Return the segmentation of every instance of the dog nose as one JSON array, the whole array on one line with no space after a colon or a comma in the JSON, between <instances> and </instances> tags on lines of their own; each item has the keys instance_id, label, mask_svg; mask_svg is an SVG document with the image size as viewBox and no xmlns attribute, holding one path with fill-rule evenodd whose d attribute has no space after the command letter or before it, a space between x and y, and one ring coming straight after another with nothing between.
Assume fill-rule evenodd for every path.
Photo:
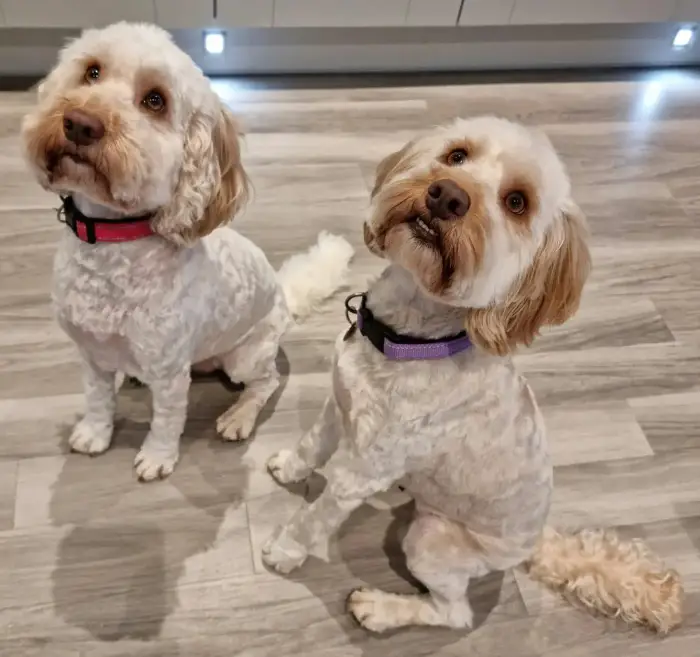
<instances>
[{"instance_id":1,"label":"dog nose","mask_svg":"<svg viewBox=\"0 0 700 657\"><path fill-rule=\"evenodd\" d=\"M63 122L64 134L68 140L78 145L86 146L98 142L104 135L105 131L104 124L97 118L81 110L71 110L64 114Z\"/></svg>"},{"instance_id":2,"label":"dog nose","mask_svg":"<svg viewBox=\"0 0 700 657\"><path fill-rule=\"evenodd\" d=\"M470 205L470 198L466 191L461 188L454 181L447 179L443 179L431 184L428 189L426 199L426 205L431 217L446 219L461 218L468 212Z\"/></svg>"}]
</instances>

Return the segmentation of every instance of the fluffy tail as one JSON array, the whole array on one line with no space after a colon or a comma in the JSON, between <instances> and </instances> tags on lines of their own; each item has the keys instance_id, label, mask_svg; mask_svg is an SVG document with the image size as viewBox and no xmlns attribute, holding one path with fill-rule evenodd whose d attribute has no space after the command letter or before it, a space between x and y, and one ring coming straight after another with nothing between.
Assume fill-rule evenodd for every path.
<instances>
[{"instance_id":1,"label":"fluffy tail","mask_svg":"<svg viewBox=\"0 0 700 657\"><path fill-rule=\"evenodd\" d=\"M664 635L681 623L684 594L679 574L675 570L667 569L641 540L623 541L614 532L599 530L585 530L570 534L563 534L547 527L530 563L530 577L562 593L574 603L579 602L592 611L611 617L618 617L627 622L646 625Z\"/></svg>"},{"instance_id":2,"label":"fluffy tail","mask_svg":"<svg viewBox=\"0 0 700 657\"><path fill-rule=\"evenodd\" d=\"M319 234L317 243L306 252L294 255L284 262L278 273L278 279L284 291L290 311L297 320L304 319L324 300L330 296L344 284L354 251L350 243L342 237L324 231Z\"/></svg>"}]
</instances>

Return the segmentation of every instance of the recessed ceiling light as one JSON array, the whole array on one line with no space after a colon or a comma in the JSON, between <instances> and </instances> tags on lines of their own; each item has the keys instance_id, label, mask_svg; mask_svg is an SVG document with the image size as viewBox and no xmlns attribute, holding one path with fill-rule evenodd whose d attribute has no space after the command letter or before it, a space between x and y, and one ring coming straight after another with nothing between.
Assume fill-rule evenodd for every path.
<instances>
[{"instance_id":1,"label":"recessed ceiling light","mask_svg":"<svg viewBox=\"0 0 700 657\"><path fill-rule=\"evenodd\" d=\"M692 27L682 27L677 30L673 40L673 47L679 49L688 48L693 43L695 35L695 29Z\"/></svg>"},{"instance_id":2,"label":"recessed ceiling light","mask_svg":"<svg viewBox=\"0 0 700 657\"><path fill-rule=\"evenodd\" d=\"M225 46L225 38L223 32L206 32L204 36L204 46L207 53L212 54L219 54L223 53Z\"/></svg>"}]
</instances>

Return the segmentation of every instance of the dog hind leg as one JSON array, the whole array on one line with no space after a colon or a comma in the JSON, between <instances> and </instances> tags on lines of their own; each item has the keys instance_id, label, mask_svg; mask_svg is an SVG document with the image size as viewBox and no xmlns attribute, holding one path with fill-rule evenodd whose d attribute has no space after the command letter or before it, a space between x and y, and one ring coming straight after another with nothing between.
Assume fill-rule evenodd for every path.
<instances>
[{"instance_id":1,"label":"dog hind leg","mask_svg":"<svg viewBox=\"0 0 700 657\"><path fill-rule=\"evenodd\" d=\"M412 574L428 588L429 594L396 595L375 589L359 589L352 592L348 599L347 607L350 614L365 628L374 632L383 632L412 625L441 626L461 629L473 627L473 613L467 597L467 588L470 580L485 575L490 569L478 547L468 537L463 526L430 514L419 514L414 520L403 542L408 567Z\"/></svg>"}]
</instances>

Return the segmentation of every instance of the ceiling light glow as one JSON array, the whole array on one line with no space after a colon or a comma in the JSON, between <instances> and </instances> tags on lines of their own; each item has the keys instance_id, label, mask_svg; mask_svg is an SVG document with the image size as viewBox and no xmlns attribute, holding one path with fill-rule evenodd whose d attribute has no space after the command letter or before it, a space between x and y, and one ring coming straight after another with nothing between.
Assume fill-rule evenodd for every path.
<instances>
[{"instance_id":1,"label":"ceiling light glow","mask_svg":"<svg viewBox=\"0 0 700 657\"><path fill-rule=\"evenodd\" d=\"M225 46L225 38L223 32L206 32L204 36L204 46L207 53L217 55L223 53Z\"/></svg>"},{"instance_id":2,"label":"ceiling light glow","mask_svg":"<svg viewBox=\"0 0 700 657\"><path fill-rule=\"evenodd\" d=\"M690 47L694 40L695 28L685 26L678 29L673 40L673 47L677 49L684 49Z\"/></svg>"}]
</instances>

